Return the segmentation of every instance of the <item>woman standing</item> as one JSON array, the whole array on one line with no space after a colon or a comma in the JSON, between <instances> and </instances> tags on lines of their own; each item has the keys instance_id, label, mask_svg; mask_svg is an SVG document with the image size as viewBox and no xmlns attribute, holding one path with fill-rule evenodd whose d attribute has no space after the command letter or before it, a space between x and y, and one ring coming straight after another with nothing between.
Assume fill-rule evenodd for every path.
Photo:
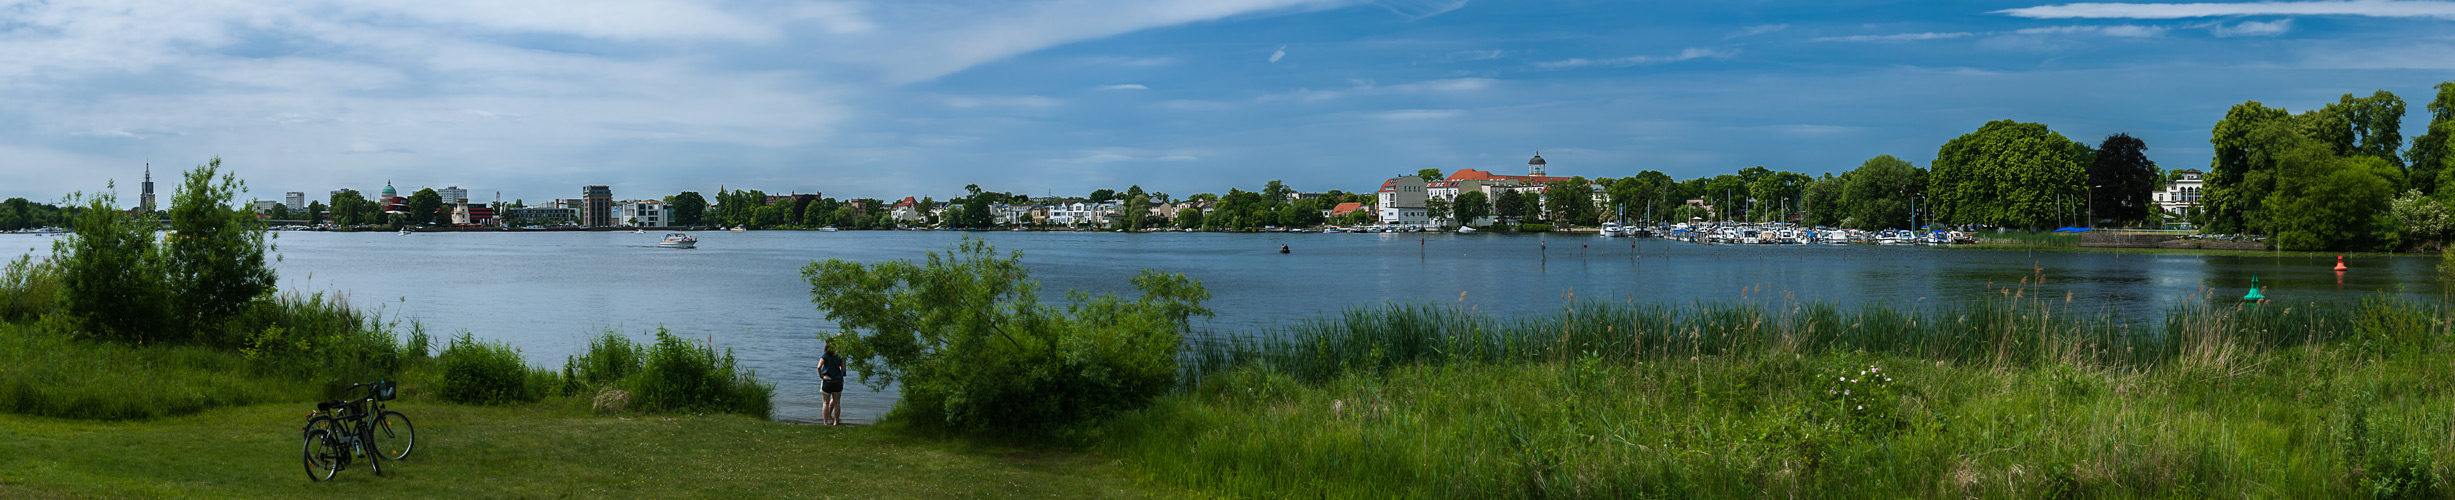
<instances>
[{"instance_id":1,"label":"woman standing","mask_svg":"<svg viewBox=\"0 0 2455 500\"><path fill-rule=\"evenodd\" d=\"M829 344L825 347L821 362L817 367L822 377L822 425L841 425L841 416L840 399L846 372L844 359Z\"/></svg>"}]
</instances>

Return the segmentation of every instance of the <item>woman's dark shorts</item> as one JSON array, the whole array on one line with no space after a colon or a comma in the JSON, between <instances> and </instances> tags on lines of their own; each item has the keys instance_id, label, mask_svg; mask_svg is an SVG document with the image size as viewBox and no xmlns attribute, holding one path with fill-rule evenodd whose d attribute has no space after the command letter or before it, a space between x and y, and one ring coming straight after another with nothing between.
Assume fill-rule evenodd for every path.
<instances>
[{"instance_id":1,"label":"woman's dark shorts","mask_svg":"<svg viewBox=\"0 0 2455 500\"><path fill-rule=\"evenodd\" d=\"M839 378L824 381L823 386L823 393L834 394L843 392L843 380Z\"/></svg>"}]
</instances>

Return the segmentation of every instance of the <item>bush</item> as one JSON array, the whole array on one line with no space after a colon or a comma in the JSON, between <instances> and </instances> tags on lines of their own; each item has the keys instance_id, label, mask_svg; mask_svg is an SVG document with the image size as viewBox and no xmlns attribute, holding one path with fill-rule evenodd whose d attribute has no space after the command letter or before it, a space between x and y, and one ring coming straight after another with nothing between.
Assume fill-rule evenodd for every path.
<instances>
[{"instance_id":1,"label":"bush","mask_svg":"<svg viewBox=\"0 0 2455 500\"><path fill-rule=\"evenodd\" d=\"M567 358L561 377L568 383L567 391L574 393L584 393L611 386L623 381L639 371L643 357L637 344L621 334L609 330L596 339L592 340L587 352L579 356Z\"/></svg>"},{"instance_id":2,"label":"bush","mask_svg":"<svg viewBox=\"0 0 2455 500\"><path fill-rule=\"evenodd\" d=\"M656 334L656 342L651 345L631 387L632 397L640 409L652 411L728 412L767 418L771 410L772 386L756 380L750 371L738 369L730 348L720 357L706 344L675 336L660 326Z\"/></svg>"},{"instance_id":3,"label":"bush","mask_svg":"<svg viewBox=\"0 0 2455 500\"><path fill-rule=\"evenodd\" d=\"M153 224L127 216L116 207L116 197L107 193L91 197L76 218L74 233L54 243L52 262L57 264L61 275L63 304L71 317L79 322L78 331L97 338L131 342L171 340L164 275L158 263Z\"/></svg>"},{"instance_id":4,"label":"bush","mask_svg":"<svg viewBox=\"0 0 2455 500\"><path fill-rule=\"evenodd\" d=\"M50 263L33 263L30 256L22 256L0 270L0 322L27 322L57 309L61 290L58 268Z\"/></svg>"},{"instance_id":5,"label":"bush","mask_svg":"<svg viewBox=\"0 0 2455 500\"><path fill-rule=\"evenodd\" d=\"M542 398L542 388L531 388L529 372L519 352L504 343L479 341L464 331L459 337L451 341L439 358L443 378L439 394L446 401L474 404L498 404L536 401Z\"/></svg>"},{"instance_id":6,"label":"bush","mask_svg":"<svg viewBox=\"0 0 2455 500\"><path fill-rule=\"evenodd\" d=\"M1553 225L1540 223L1529 223L1516 226L1516 230L1522 232L1549 232L1553 230Z\"/></svg>"},{"instance_id":7,"label":"bush","mask_svg":"<svg viewBox=\"0 0 2455 500\"><path fill-rule=\"evenodd\" d=\"M829 339L864 381L876 386L900 382L904 394L891 418L961 432L1018 437L1076 438L1114 414L1142 407L1176 383L1176 353L1191 316L1210 314L1198 304L1209 297L1198 282L1183 275L1145 271L1131 281L1144 294L1131 302L1110 294L1095 297L1071 293L1062 309L1041 303L1017 252L1000 258L986 242L968 237L944 253L929 252L926 267L902 260L868 265L840 260L813 263L802 270L819 308L851 334Z\"/></svg>"}]
</instances>

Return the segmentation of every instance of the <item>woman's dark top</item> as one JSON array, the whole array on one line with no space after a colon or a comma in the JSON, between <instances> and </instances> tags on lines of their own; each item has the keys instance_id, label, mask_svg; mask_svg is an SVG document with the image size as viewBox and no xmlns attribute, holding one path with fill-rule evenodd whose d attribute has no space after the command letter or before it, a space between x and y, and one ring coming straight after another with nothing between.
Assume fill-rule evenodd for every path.
<instances>
[{"instance_id":1,"label":"woman's dark top","mask_svg":"<svg viewBox=\"0 0 2455 500\"><path fill-rule=\"evenodd\" d=\"M846 375L845 362L839 355L832 353L822 355L822 375L826 378L825 385L828 392L840 392L840 388Z\"/></svg>"}]
</instances>

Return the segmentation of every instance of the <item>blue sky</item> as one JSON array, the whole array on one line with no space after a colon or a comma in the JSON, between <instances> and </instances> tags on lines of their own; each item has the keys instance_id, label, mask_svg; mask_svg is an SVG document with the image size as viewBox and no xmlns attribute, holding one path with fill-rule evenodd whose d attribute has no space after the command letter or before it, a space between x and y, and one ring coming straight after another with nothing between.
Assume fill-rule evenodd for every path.
<instances>
[{"instance_id":1,"label":"blue sky","mask_svg":"<svg viewBox=\"0 0 2455 500\"><path fill-rule=\"evenodd\" d=\"M609 184L620 199L726 187L878 198L956 195L966 183L998 191L1067 195L1132 185L1180 196L1282 180L1301 190L1371 190L1380 180L1424 168L1518 171L1539 149L1555 174L1613 178L1652 168L1682 179L1760 166L1808 173L1841 172L1878 153L1926 165L1940 144L1996 118L2038 122L2090 145L2115 132L2136 135L2164 168L2206 166L2208 130L2229 106L2250 99L2299 111L2383 88L2408 100L2407 137L2421 133L2431 84L2455 79L2455 1L2161 3L1922 2L1906 1L1723 2L1234 0L850 1L775 3L637 0L560 1L0 2L0 196L50 200L117 179L127 195L147 160L167 174L219 155L264 199L298 191L459 186L481 199L575 198L582 184Z\"/></svg>"}]
</instances>

